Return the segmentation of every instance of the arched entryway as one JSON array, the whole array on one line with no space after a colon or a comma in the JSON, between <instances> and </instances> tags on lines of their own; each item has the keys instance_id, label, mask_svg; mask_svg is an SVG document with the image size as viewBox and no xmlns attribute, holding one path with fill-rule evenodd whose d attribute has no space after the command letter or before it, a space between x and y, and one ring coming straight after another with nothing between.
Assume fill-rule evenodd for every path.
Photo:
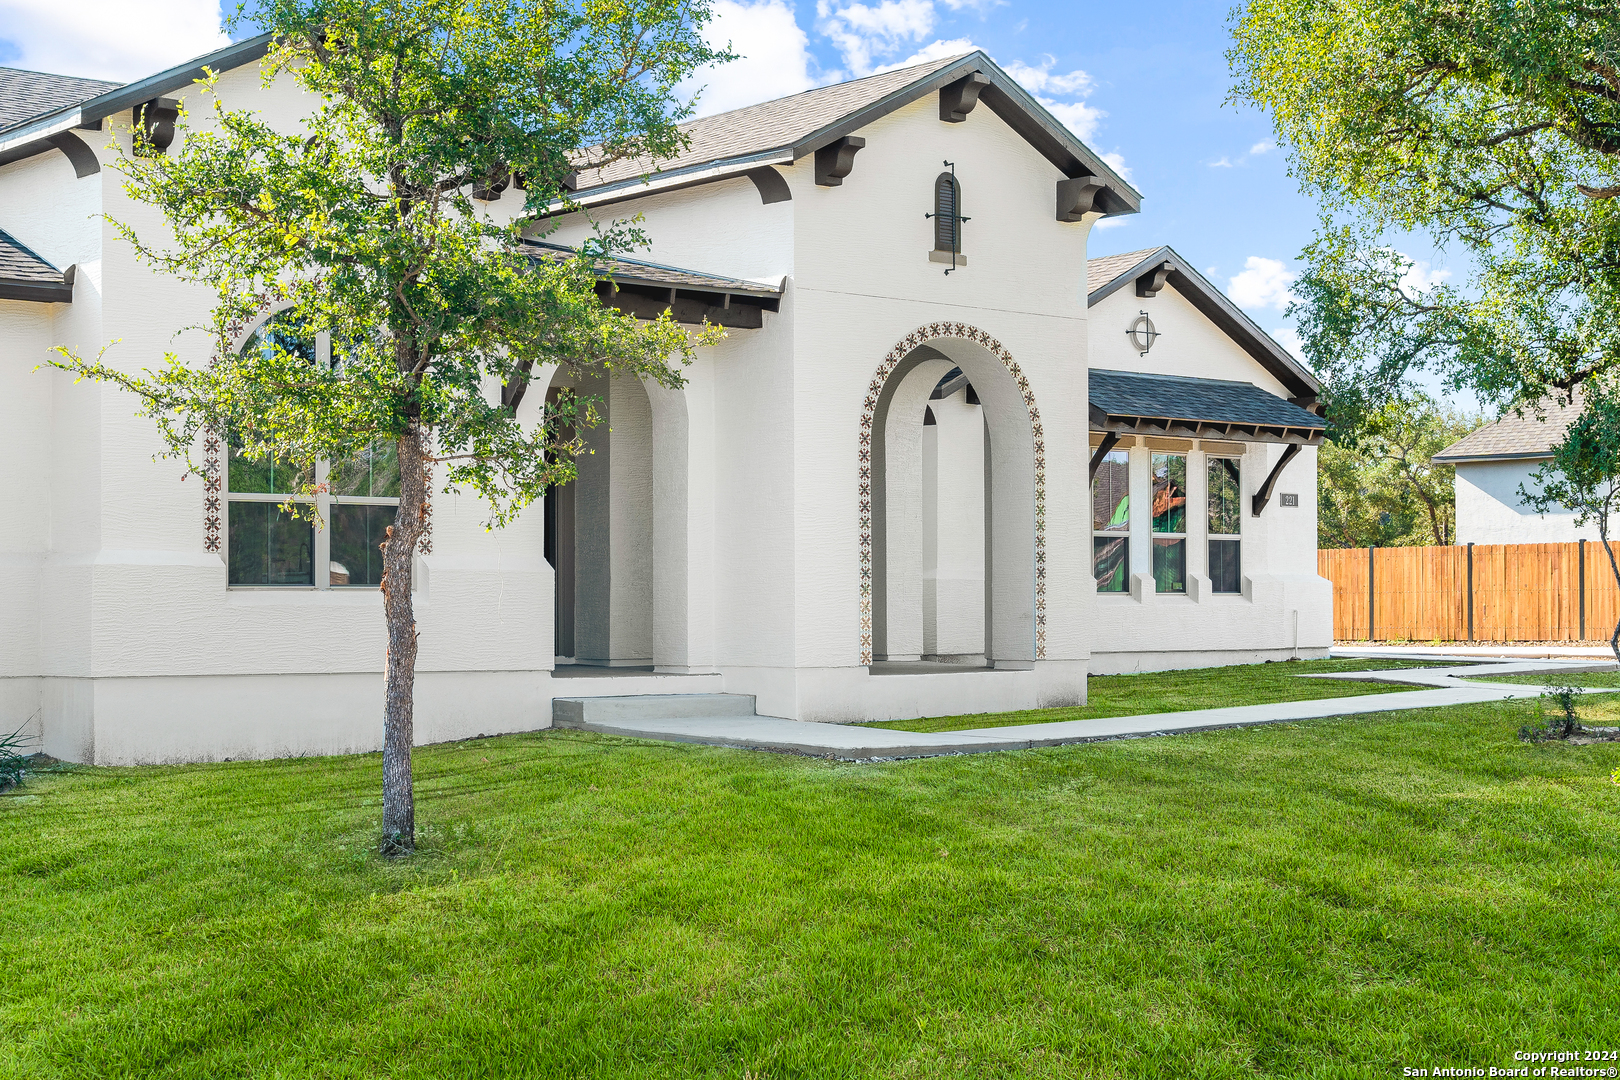
<instances>
[{"instance_id":1,"label":"arched entryway","mask_svg":"<svg viewBox=\"0 0 1620 1080\"><path fill-rule=\"evenodd\" d=\"M922 326L892 349L870 383L862 419L860 465L861 543L861 655L863 664L927 657L929 543L934 543L935 648L939 649L939 544L942 538L954 542L960 568L976 548L959 531L973 520L972 499L960 499L955 518L940 516L940 446L951 448L958 466L951 491L960 498L961 464L978 462L983 486L978 520L982 530L983 656L992 666L1022 667L1045 657L1044 435L1029 383L1000 342L975 327L954 323ZM929 436L931 401L965 405L969 386L979 413L958 415L955 434L935 433L935 475L925 476ZM976 421L983 444L977 456L966 452L963 440ZM960 615L962 575L958 574L953 610ZM931 538L927 501L931 484L935 504ZM940 658L971 659L971 655L940 650ZM951 630L964 633L960 618Z\"/></svg>"},{"instance_id":2,"label":"arched entryway","mask_svg":"<svg viewBox=\"0 0 1620 1080\"><path fill-rule=\"evenodd\" d=\"M688 665L687 604L687 462L688 426L683 393L629 377L600 375L575 382L559 371L548 386L548 397L570 387L578 396L595 398L601 422L584 433L585 450L577 461L577 480L547 492L545 504L545 555L555 571L555 647L558 660L593 666L682 669Z\"/></svg>"}]
</instances>

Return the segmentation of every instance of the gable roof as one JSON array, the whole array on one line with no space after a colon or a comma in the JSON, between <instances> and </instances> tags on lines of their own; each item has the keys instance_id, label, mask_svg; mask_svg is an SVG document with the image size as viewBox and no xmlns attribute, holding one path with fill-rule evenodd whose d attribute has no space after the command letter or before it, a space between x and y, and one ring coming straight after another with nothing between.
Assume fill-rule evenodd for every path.
<instances>
[{"instance_id":1,"label":"gable roof","mask_svg":"<svg viewBox=\"0 0 1620 1080\"><path fill-rule=\"evenodd\" d=\"M0 298L50 303L59 302L71 302L74 273L72 267L66 272L58 270L9 234L0 229Z\"/></svg>"},{"instance_id":2,"label":"gable roof","mask_svg":"<svg viewBox=\"0 0 1620 1080\"><path fill-rule=\"evenodd\" d=\"M71 77L0 66L0 132L44 114L77 104L118 87L117 82Z\"/></svg>"},{"instance_id":3,"label":"gable roof","mask_svg":"<svg viewBox=\"0 0 1620 1080\"><path fill-rule=\"evenodd\" d=\"M690 144L684 151L659 163L642 159L615 162L598 169L581 169L575 186L575 201L590 206L743 174L762 165L792 163L894 111L973 73L980 73L990 80L978 98L1069 178L1098 175L1107 186L1098 203L1108 216L1139 212L1141 195L1105 162L1063 126L1022 87L980 50L808 91L681 124Z\"/></svg>"},{"instance_id":4,"label":"gable roof","mask_svg":"<svg viewBox=\"0 0 1620 1080\"><path fill-rule=\"evenodd\" d=\"M1567 428L1582 412L1583 402L1578 392L1568 405L1546 400L1537 406L1526 406L1521 415L1511 413L1494 423L1486 425L1465 436L1432 457L1432 462L1454 464L1475 461L1541 459L1550 457L1553 446L1561 441Z\"/></svg>"},{"instance_id":5,"label":"gable roof","mask_svg":"<svg viewBox=\"0 0 1620 1080\"><path fill-rule=\"evenodd\" d=\"M1156 269L1168 265L1166 282L1288 388L1297 404L1312 405L1322 389L1318 380L1304 366L1168 245L1087 260L1088 308Z\"/></svg>"}]
</instances>

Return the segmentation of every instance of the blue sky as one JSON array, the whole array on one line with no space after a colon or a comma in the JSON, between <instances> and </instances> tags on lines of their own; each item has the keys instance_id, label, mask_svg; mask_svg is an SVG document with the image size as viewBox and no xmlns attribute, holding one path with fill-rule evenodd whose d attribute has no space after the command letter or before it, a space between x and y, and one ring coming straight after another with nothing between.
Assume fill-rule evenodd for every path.
<instances>
[{"instance_id":1,"label":"blue sky","mask_svg":"<svg viewBox=\"0 0 1620 1080\"><path fill-rule=\"evenodd\" d=\"M701 112L714 112L931 57L982 48L1040 98L1057 117L1124 171L1144 196L1142 214L1106 222L1092 233L1093 256L1170 243L1286 345L1293 340L1283 316L1295 258L1315 226L1315 207L1289 177L1264 115L1225 103L1232 82L1225 57L1229 8L1222 3L1164 1L1138 5L1075 4L1049 0L758 0L717 0L710 37L729 42L746 58L704 76ZM0 64L110 79L134 79L219 45L217 0L79 0L0 0Z\"/></svg>"}]
</instances>

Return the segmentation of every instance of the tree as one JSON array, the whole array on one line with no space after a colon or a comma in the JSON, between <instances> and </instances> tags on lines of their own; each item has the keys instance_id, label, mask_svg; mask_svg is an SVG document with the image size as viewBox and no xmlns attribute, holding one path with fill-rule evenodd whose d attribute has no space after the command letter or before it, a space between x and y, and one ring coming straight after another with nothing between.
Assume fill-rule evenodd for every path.
<instances>
[{"instance_id":1,"label":"tree","mask_svg":"<svg viewBox=\"0 0 1620 1080\"><path fill-rule=\"evenodd\" d=\"M1444 545L1455 542L1454 467L1432 462L1433 456L1481 425L1482 419L1439 404L1427 395L1413 391L1362 417L1360 427L1352 432L1335 426L1319 457L1319 547Z\"/></svg>"},{"instance_id":2,"label":"tree","mask_svg":"<svg viewBox=\"0 0 1620 1080\"><path fill-rule=\"evenodd\" d=\"M1543 400L1614 368L1620 357L1620 24L1612 0L1248 0L1233 26L1234 99L1269 110L1296 177L1322 203L1323 226L1305 253L1296 306L1306 357L1327 382L1329 413L1347 424L1400 392L1413 368L1427 367L1501 408ZM1412 261L1390 247L1389 237L1412 230L1426 231L1441 249L1458 247L1473 267L1469 281L1420 289L1412 279Z\"/></svg>"},{"instance_id":3,"label":"tree","mask_svg":"<svg viewBox=\"0 0 1620 1080\"><path fill-rule=\"evenodd\" d=\"M188 124L178 153L154 153L140 141L119 163L130 198L161 209L171 237L141 236L128 222L114 222L124 237L157 268L212 290L213 365L189 366L171 352L160 369L131 373L109 363L67 355L62 367L133 391L156 422L170 454L187 460L200 439L225 434L249 460L290 462L300 470L299 494L313 494L316 461L348 459L383 439L395 446L400 476L399 510L382 546L387 637L382 846L391 855L415 850L411 757L416 637L410 584L413 555L428 523L430 471L440 465L450 491L467 487L488 501L490 525L504 525L548 487L574 478L579 429L597 420L593 402L567 396L544 404L539 425L519 423L516 412L536 368L551 364L681 384L679 368L710 332L692 338L668 317L641 323L600 304L591 258L643 239L636 232L604 230L577 258L539 259L523 244L523 221L502 225L478 209L470 192L517 178L531 210L567 201L571 173L582 163L667 156L683 144L676 122L691 111L675 87L699 66L726 57L703 44L697 30L709 14L706 0L267 0L250 17L274 36L263 79L291 78L319 103L297 131L276 131L250 110L227 108L215 95L205 122ZM236 353L233 340L268 307L283 306L292 325L333 336L330 365L272 335L264 347Z\"/></svg>"},{"instance_id":4,"label":"tree","mask_svg":"<svg viewBox=\"0 0 1620 1080\"><path fill-rule=\"evenodd\" d=\"M1610 536L1611 519L1620 503L1620 404L1606 380L1588 382L1583 389L1583 412L1568 428L1563 439L1553 450L1551 459L1533 471L1534 490L1521 485L1519 493L1522 500L1541 514L1562 510L1574 511L1576 525L1596 524L1616 585L1620 588L1620 567ZM1611 636L1611 649L1620 661L1620 622Z\"/></svg>"}]
</instances>

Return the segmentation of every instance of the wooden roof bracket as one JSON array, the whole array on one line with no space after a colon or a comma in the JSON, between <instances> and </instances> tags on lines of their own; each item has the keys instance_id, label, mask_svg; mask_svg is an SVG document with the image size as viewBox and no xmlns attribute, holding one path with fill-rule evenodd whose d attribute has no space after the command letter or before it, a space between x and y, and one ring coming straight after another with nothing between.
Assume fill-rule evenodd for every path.
<instances>
[{"instance_id":1,"label":"wooden roof bracket","mask_svg":"<svg viewBox=\"0 0 1620 1080\"><path fill-rule=\"evenodd\" d=\"M1110 431L1105 433L1103 438L1090 460L1088 474L1088 481L1094 481L1096 473L1105 457L1119 441L1120 435L1116 432Z\"/></svg>"},{"instance_id":2,"label":"wooden roof bracket","mask_svg":"<svg viewBox=\"0 0 1620 1080\"><path fill-rule=\"evenodd\" d=\"M991 85L991 78L979 72L973 72L941 88L939 92L939 113L941 121L960 124L974 108L981 93Z\"/></svg>"},{"instance_id":3,"label":"wooden roof bracket","mask_svg":"<svg viewBox=\"0 0 1620 1080\"><path fill-rule=\"evenodd\" d=\"M1264 483L1252 497L1252 516L1259 517L1271 498L1276 484L1282 471L1300 451L1301 447L1300 443L1288 443L1282 456L1273 468Z\"/></svg>"},{"instance_id":4,"label":"wooden roof bracket","mask_svg":"<svg viewBox=\"0 0 1620 1080\"><path fill-rule=\"evenodd\" d=\"M845 178L852 172L855 154L865 146L865 138L846 135L816 150L814 157L816 185L826 187L840 186Z\"/></svg>"}]
</instances>

